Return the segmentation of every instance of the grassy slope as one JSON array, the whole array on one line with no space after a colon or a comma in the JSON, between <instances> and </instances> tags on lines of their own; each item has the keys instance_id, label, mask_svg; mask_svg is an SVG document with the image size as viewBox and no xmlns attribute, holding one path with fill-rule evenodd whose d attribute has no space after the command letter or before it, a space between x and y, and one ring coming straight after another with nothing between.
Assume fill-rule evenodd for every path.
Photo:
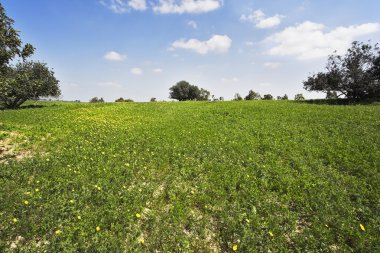
<instances>
[{"instance_id":1,"label":"grassy slope","mask_svg":"<svg viewBox=\"0 0 380 253\"><path fill-rule=\"evenodd\" d=\"M0 131L17 133L20 152L32 149L32 158L0 165L0 251L9 251L11 243L24 250L72 251L129 252L137 251L190 252L231 251L234 244L240 252L259 251L357 251L374 252L379 249L380 221L379 187L380 149L380 106L345 106L311 105L286 101L244 101L240 102L128 103L122 104L44 103L48 107L32 109L0 111ZM22 236L24 240L17 240L17 236ZM365 232L359 227L364 224Z\"/></svg>"}]
</instances>

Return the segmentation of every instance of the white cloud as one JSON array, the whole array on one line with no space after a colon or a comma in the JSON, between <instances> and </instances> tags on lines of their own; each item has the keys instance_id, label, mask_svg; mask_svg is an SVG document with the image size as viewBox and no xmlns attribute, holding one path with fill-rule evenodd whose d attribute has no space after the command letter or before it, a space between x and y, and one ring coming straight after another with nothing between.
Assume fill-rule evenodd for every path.
<instances>
[{"instance_id":1,"label":"white cloud","mask_svg":"<svg viewBox=\"0 0 380 253\"><path fill-rule=\"evenodd\" d=\"M134 75L142 75L143 74L143 70L141 68L135 67L136 68L132 68L130 69L130 73Z\"/></svg>"},{"instance_id":2,"label":"white cloud","mask_svg":"<svg viewBox=\"0 0 380 253\"><path fill-rule=\"evenodd\" d=\"M380 23L369 23L358 25L354 25L346 27L338 27L328 32L325 32L326 28L323 24L315 23L308 21L286 28L282 31L274 34L267 38L266 41L275 43L276 45L269 50L269 55L284 56L289 55L296 56L298 59L303 60L319 58L327 56L335 51L339 54L344 53L350 45L352 41L361 36L368 35L380 31Z\"/></svg>"},{"instance_id":3,"label":"white cloud","mask_svg":"<svg viewBox=\"0 0 380 253\"><path fill-rule=\"evenodd\" d=\"M187 13L201 13L213 11L219 8L223 5L223 0L159 0L159 3L154 6L153 7L154 12L164 14L174 13L178 14Z\"/></svg>"},{"instance_id":4,"label":"white cloud","mask_svg":"<svg viewBox=\"0 0 380 253\"><path fill-rule=\"evenodd\" d=\"M155 68L157 69L153 69L153 72L159 74L163 72L163 69L159 68Z\"/></svg>"},{"instance_id":5,"label":"white cloud","mask_svg":"<svg viewBox=\"0 0 380 253\"><path fill-rule=\"evenodd\" d=\"M105 6L115 13L122 14L120 13L125 13L131 10L131 9L136 10L142 11L147 9L147 7L146 0L100 0L99 2L103 5Z\"/></svg>"},{"instance_id":6,"label":"white cloud","mask_svg":"<svg viewBox=\"0 0 380 253\"><path fill-rule=\"evenodd\" d=\"M240 81L239 78L235 77L231 78L221 78L221 81L225 83L235 83Z\"/></svg>"},{"instance_id":7,"label":"white cloud","mask_svg":"<svg viewBox=\"0 0 380 253\"><path fill-rule=\"evenodd\" d=\"M261 10L259 9L247 15L243 14L240 18L240 20L254 24L257 28L263 29L275 27L281 23L281 20L286 16L284 16L277 14L271 17L266 17L265 13Z\"/></svg>"},{"instance_id":8,"label":"white cloud","mask_svg":"<svg viewBox=\"0 0 380 253\"><path fill-rule=\"evenodd\" d=\"M104 56L105 59L111 61L124 61L126 59L126 55L123 55L118 53L114 51L109 51L111 52L106 53Z\"/></svg>"},{"instance_id":9,"label":"white cloud","mask_svg":"<svg viewBox=\"0 0 380 253\"><path fill-rule=\"evenodd\" d=\"M112 88L120 88L123 86L117 82L111 81L106 81L104 82L100 82L96 84L101 87Z\"/></svg>"},{"instance_id":10,"label":"white cloud","mask_svg":"<svg viewBox=\"0 0 380 253\"><path fill-rule=\"evenodd\" d=\"M197 23L195 21L191 20L190 22L189 20L187 24L194 29L197 29Z\"/></svg>"},{"instance_id":11,"label":"white cloud","mask_svg":"<svg viewBox=\"0 0 380 253\"><path fill-rule=\"evenodd\" d=\"M129 5L132 9L136 10L138 10L142 11L147 9L146 2L146 0L130 0L128 3L128 7Z\"/></svg>"},{"instance_id":12,"label":"white cloud","mask_svg":"<svg viewBox=\"0 0 380 253\"><path fill-rule=\"evenodd\" d=\"M197 39L193 39L185 40L184 39L178 40L172 43L172 49L178 48L191 50L196 52L200 54L206 54L212 52L219 53L223 53L228 51L231 46L232 42L232 40L226 35L213 35L209 40L205 41L201 41Z\"/></svg>"},{"instance_id":13,"label":"white cloud","mask_svg":"<svg viewBox=\"0 0 380 253\"><path fill-rule=\"evenodd\" d=\"M268 68L275 69L279 67L280 65L280 63L276 62L265 62L263 65Z\"/></svg>"},{"instance_id":14,"label":"white cloud","mask_svg":"<svg viewBox=\"0 0 380 253\"><path fill-rule=\"evenodd\" d=\"M254 42L250 41L246 41L244 44L249 47L250 47L254 46Z\"/></svg>"}]
</instances>

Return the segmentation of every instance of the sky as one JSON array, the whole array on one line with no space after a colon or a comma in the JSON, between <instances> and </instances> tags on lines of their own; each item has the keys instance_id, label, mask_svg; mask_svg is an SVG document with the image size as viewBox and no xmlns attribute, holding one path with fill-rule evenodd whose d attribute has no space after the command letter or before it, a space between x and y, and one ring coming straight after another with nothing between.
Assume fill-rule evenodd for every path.
<instances>
[{"instance_id":1,"label":"sky","mask_svg":"<svg viewBox=\"0 0 380 253\"><path fill-rule=\"evenodd\" d=\"M302 82L311 74L325 69L327 57L335 51L343 55L353 40L374 43L380 42L380 1L373 0L171 0L0 0L8 16L15 20L14 27L19 31L23 43L30 43L37 49L31 60L46 62L60 82L63 100L74 100L89 101L93 96L102 97L107 101L113 101L119 97L130 98L136 101L148 101L152 98L169 101L169 88L182 80L210 91L213 96L231 100L237 92L244 97L251 89L263 95L269 93L276 97L286 94L292 99L296 93L303 93L306 98L324 98L324 94L304 91Z\"/></svg>"}]
</instances>

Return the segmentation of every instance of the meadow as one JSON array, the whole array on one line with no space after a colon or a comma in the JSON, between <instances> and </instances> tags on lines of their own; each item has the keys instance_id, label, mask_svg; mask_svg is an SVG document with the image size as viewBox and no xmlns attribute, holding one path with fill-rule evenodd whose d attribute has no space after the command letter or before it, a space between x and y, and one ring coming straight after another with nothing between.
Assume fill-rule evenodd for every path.
<instances>
[{"instance_id":1,"label":"meadow","mask_svg":"<svg viewBox=\"0 0 380 253\"><path fill-rule=\"evenodd\" d=\"M380 252L380 105L320 105L289 101L232 101L228 102L161 102L139 103L96 103L32 102L43 107L0 111L0 252Z\"/></svg>"}]
</instances>

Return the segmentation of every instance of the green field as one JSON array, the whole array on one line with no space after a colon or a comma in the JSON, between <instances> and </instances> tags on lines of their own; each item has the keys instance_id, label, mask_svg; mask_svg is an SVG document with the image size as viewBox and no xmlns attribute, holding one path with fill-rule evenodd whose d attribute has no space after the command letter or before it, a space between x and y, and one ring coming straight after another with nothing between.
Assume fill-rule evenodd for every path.
<instances>
[{"instance_id":1,"label":"green field","mask_svg":"<svg viewBox=\"0 0 380 253\"><path fill-rule=\"evenodd\" d=\"M44 107L0 111L0 142L2 146L0 170L0 252L7 252L146 252L297 252L380 252L380 105L333 106L281 101L236 101L226 102L103 103L99 104L52 102L37 102Z\"/></svg>"}]
</instances>

